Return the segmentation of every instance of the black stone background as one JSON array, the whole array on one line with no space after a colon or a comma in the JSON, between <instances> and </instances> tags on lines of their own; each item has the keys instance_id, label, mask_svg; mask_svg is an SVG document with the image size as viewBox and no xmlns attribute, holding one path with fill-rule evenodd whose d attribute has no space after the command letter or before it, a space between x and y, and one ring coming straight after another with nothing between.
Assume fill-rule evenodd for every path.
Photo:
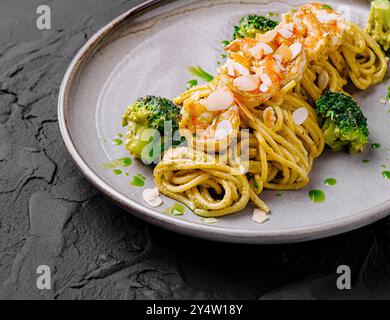
<instances>
[{"instance_id":1,"label":"black stone background","mask_svg":"<svg viewBox=\"0 0 390 320\"><path fill-rule=\"evenodd\" d=\"M75 167L61 140L56 113L58 90L65 71L76 51L102 26L140 1L112 0L0 0L0 236L0 298L15 299L262 299L289 298L297 299L362 298L390 298L389 263L390 218L368 227L333 238L301 244L270 246L250 246L215 243L184 237L152 226L137 219L122 210L91 188ZM336 267L343 264L350 265L354 279L352 291L340 291L336 289ZM48 4L52 11L52 31L40 31L35 27L36 9L39 4ZM52 267L53 290L39 291L36 286L36 267L44 264Z\"/></svg>"}]
</instances>

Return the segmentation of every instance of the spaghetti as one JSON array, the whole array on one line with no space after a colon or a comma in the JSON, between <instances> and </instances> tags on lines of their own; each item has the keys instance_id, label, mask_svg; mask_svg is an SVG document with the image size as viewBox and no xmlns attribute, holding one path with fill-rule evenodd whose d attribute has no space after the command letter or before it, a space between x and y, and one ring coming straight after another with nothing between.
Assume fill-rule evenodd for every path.
<instances>
[{"instance_id":1,"label":"spaghetti","mask_svg":"<svg viewBox=\"0 0 390 320\"><path fill-rule=\"evenodd\" d=\"M326 90L344 92L345 85L351 80L356 87L363 90L383 80L387 70L387 60L379 45L361 28L345 20L328 6L320 4L303 5L298 11L285 14L276 29L263 34L257 34L256 39L237 39L227 46L228 60L219 70L215 79L206 85L194 88L177 97L174 102L182 107L183 116L180 127L188 142L189 147L170 150L155 169L155 182L160 192L185 204L197 214L206 217L218 217L238 212L246 207L250 201L267 214L269 209L259 196L264 189L279 190L298 190L307 185L313 162L324 151L324 138L313 106ZM305 115L297 120L298 114Z\"/></svg>"}]
</instances>

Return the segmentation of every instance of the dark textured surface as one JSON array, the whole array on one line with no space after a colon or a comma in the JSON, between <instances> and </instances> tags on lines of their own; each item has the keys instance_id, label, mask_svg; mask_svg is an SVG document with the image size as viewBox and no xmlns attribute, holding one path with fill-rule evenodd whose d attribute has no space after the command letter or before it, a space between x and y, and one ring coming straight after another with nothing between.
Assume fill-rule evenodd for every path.
<instances>
[{"instance_id":1,"label":"dark textured surface","mask_svg":"<svg viewBox=\"0 0 390 320\"><path fill-rule=\"evenodd\" d=\"M214 243L187 238L156 228L138 220L120 209L91 188L76 169L61 140L56 117L57 94L64 73L72 57L91 35L110 20L140 1L110 0L61 0L44 1L51 6L53 30L40 32L35 26L36 7L44 2L33 0L0 0L0 256L0 298L55 299L210 299L339 298L390 298L390 245L390 219L348 234L311 243L277 246L242 246ZM336 287L336 267L342 264L350 265L354 279L352 291L338 291ZM38 290L36 286L36 270L39 265L49 265L53 271L53 290Z\"/></svg>"}]
</instances>

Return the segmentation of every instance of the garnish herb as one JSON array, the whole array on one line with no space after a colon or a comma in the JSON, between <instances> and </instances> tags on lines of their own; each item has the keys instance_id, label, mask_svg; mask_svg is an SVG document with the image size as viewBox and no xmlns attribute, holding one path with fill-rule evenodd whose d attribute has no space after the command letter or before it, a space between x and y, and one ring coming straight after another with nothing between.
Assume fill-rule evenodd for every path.
<instances>
[{"instance_id":1,"label":"garnish herb","mask_svg":"<svg viewBox=\"0 0 390 320\"><path fill-rule=\"evenodd\" d=\"M188 72L194 76L204 81L209 82L213 80L214 78L214 76L213 76L204 70L199 66L191 66L188 68Z\"/></svg>"}]
</instances>

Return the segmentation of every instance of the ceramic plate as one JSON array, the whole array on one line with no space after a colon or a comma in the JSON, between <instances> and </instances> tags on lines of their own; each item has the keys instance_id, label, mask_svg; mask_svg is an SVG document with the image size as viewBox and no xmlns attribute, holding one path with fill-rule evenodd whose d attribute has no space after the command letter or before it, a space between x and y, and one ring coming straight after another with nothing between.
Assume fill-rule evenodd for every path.
<instances>
[{"instance_id":1,"label":"ceramic plate","mask_svg":"<svg viewBox=\"0 0 390 320\"><path fill-rule=\"evenodd\" d=\"M282 192L265 191L261 196L273 210L269 222L259 225L252 221L253 208L249 207L241 213L220 219L218 223L211 225L206 224L188 209L183 216L174 217L164 212L176 202L164 197L164 205L156 209L149 208L142 200L142 189L154 187L152 169L136 161L121 163L114 160L130 157L120 142L126 130L121 127L121 117L126 107L138 97L149 94L173 98L184 90L187 82L191 78L185 70L191 65L199 65L213 73L222 54L221 41L231 37L232 29L242 15L249 13L283 13L291 8L290 1L229 0L203 1L150 1L127 12L113 21L99 32L80 50L67 71L59 96L59 121L64 141L76 163L85 176L106 195L133 214L151 223L183 234L220 241L246 243L281 243L303 241L338 234L366 225L384 217L390 212L390 181L383 178L384 166L390 166L390 107L379 103L387 94L388 81L355 96L369 119L371 143L381 144L380 148L367 147L366 152L355 156L327 151L315 164L311 176L311 183L302 191ZM343 5L350 13L354 22L364 25L368 15L369 1L344 1ZM307 195L311 189L320 189L326 193L326 201L322 203L312 203ZM337 185L330 187L323 183L328 178L337 178ZM331 6L340 7L340 2L327 1ZM306 3L294 1L294 6Z\"/></svg>"}]
</instances>

